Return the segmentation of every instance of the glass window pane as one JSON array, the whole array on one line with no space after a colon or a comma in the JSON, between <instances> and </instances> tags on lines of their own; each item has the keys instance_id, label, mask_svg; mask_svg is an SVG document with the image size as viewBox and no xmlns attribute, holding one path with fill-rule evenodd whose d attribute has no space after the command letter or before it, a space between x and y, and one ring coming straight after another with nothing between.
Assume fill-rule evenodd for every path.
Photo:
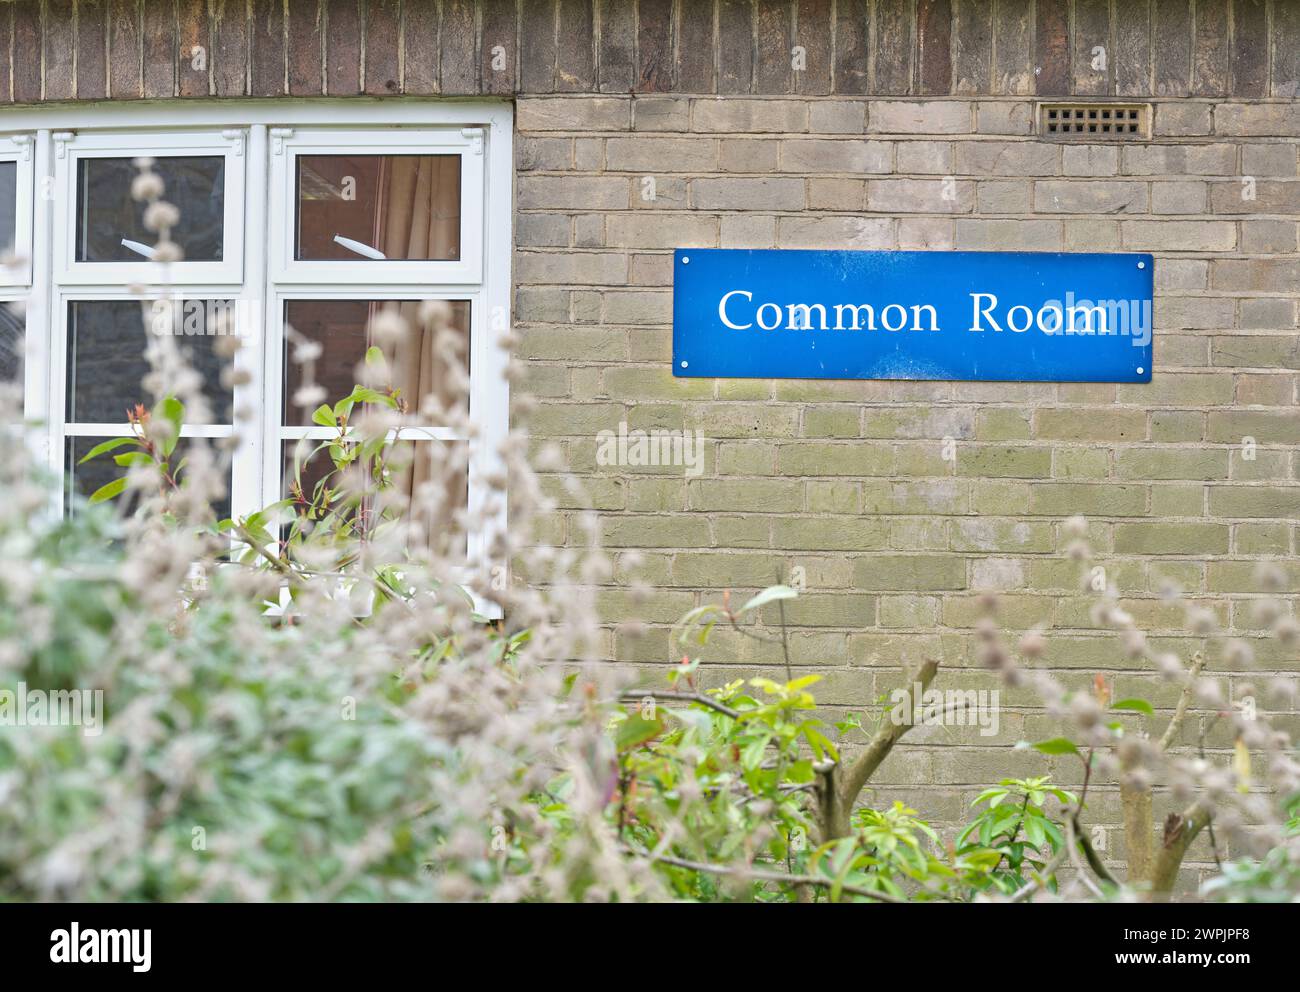
<instances>
[{"instance_id":1,"label":"glass window pane","mask_svg":"<svg viewBox=\"0 0 1300 992\"><path fill-rule=\"evenodd\" d=\"M373 480L367 478L359 484L336 470L327 443L314 439L283 441L282 450L283 463L282 494L293 501L296 513L318 525L318 521L335 524L347 520L352 527L377 526L375 514L385 507L394 510L405 507L411 540L405 546L430 548L440 554L464 556L467 547L464 527L457 518L468 507L468 444L461 442L399 440L390 445L385 460L392 482L391 495L381 503L377 500ZM340 490L352 487L349 498L338 495Z\"/></svg>"},{"instance_id":2,"label":"glass window pane","mask_svg":"<svg viewBox=\"0 0 1300 992\"><path fill-rule=\"evenodd\" d=\"M68 423L127 423L126 411L138 404L152 406L152 395L142 384L151 369L146 353L152 335L172 329L178 349L202 380L202 386L214 423L231 424L232 390L221 383L221 371L226 362L215 350L216 316L233 305L233 301L183 300L144 302L133 300L70 301L69 305L66 419Z\"/></svg>"},{"instance_id":3,"label":"glass window pane","mask_svg":"<svg viewBox=\"0 0 1300 992\"><path fill-rule=\"evenodd\" d=\"M16 383L21 387L23 383L24 318L21 313L23 304L16 302L0 302L0 383Z\"/></svg>"},{"instance_id":4,"label":"glass window pane","mask_svg":"<svg viewBox=\"0 0 1300 992\"><path fill-rule=\"evenodd\" d=\"M114 455L130 450L126 448L99 456L83 464L77 464L94 446L106 440L106 437L70 437L65 440L64 466L65 477L72 481L65 489L65 512L74 512L73 492L87 498L104 485L127 474L128 470L115 462ZM191 446L198 443L215 444L211 441L185 438L179 441L168 466L179 473L179 481L184 484L185 472L184 464ZM226 519L231 516L229 492L229 483L224 491L212 505L216 520ZM134 510L139 495L125 493L115 499L115 503L127 500L127 511ZM220 452L214 452L214 458L222 458Z\"/></svg>"},{"instance_id":5,"label":"glass window pane","mask_svg":"<svg viewBox=\"0 0 1300 992\"><path fill-rule=\"evenodd\" d=\"M0 253L8 252L14 249L16 236L17 200L16 196L17 164L11 161L0 162Z\"/></svg>"},{"instance_id":6,"label":"glass window pane","mask_svg":"<svg viewBox=\"0 0 1300 992\"><path fill-rule=\"evenodd\" d=\"M302 260L460 260L460 157L456 155L306 155L297 157L297 200L298 220L295 258Z\"/></svg>"},{"instance_id":7,"label":"glass window pane","mask_svg":"<svg viewBox=\"0 0 1300 992\"><path fill-rule=\"evenodd\" d=\"M78 185L76 255L77 262L141 262L141 251L123 244L124 239L137 245L153 246L159 238L143 224L145 205L131 198L131 185L139 172L131 158L81 158L78 164ZM181 221L170 237L181 247L186 261L220 261L223 257L225 194L225 156L162 156L155 160L154 170L165 184L164 199L178 207Z\"/></svg>"},{"instance_id":8,"label":"glass window pane","mask_svg":"<svg viewBox=\"0 0 1300 992\"><path fill-rule=\"evenodd\" d=\"M284 368L283 424L297 426L311 425L311 410L298 405L294 398L305 382L310 381L324 389L324 402L334 403L350 394L359 380L358 373L368 347L378 343L386 355L393 381L386 385L398 390L410 416L427 411L430 396L446 409L457 395L435 343L438 329L420 324L420 301L296 300L286 303L286 320L293 333L286 333ZM468 344L470 320L469 301L449 301L450 316L447 326L457 337L458 363L462 377L469 376ZM407 333L396 342L377 341L371 321L383 311L396 312L406 321ZM319 344L322 354L312 363L312 374L309 381L304 366L295 360L294 337ZM461 396L458 405L463 410L468 398Z\"/></svg>"}]
</instances>

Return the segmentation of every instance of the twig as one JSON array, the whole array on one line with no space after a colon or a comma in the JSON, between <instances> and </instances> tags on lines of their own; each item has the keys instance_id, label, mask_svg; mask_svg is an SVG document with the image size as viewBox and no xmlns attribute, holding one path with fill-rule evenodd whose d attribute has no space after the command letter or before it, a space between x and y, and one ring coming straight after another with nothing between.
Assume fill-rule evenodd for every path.
<instances>
[{"instance_id":1,"label":"twig","mask_svg":"<svg viewBox=\"0 0 1300 992\"><path fill-rule=\"evenodd\" d=\"M620 694L619 703L635 703L647 698L678 702L696 703L711 709L733 719L739 719L741 715L739 711L735 710L704 694L675 691L653 690L636 691L630 689Z\"/></svg>"},{"instance_id":2,"label":"twig","mask_svg":"<svg viewBox=\"0 0 1300 992\"><path fill-rule=\"evenodd\" d=\"M648 859L652 862L661 863L709 874L751 879L795 886L815 886L829 889L835 887L837 881L822 876L793 874L750 867L738 867L693 861L666 854L657 854L625 844L625 848L631 853ZM844 882L838 886L842 892L890 903L905 904L907 900Z\"/></svg>"},{"instance_id":3,"label":"twig","mask_svg":"<svg viewBox=\"0 0 1300 992\"><path fill-rule=\"evenodd\" d=\"M1201 672L1205 663L1205 657L1202 652L1197 652L1194 656L1188 672L1188 677L1178 701L1175 712L1160 741L1159 746L1162 752L1166 752L1175 740L1185 719L1188 707L1195 690L1195 683Z\"/></svg>"}]
</instances>

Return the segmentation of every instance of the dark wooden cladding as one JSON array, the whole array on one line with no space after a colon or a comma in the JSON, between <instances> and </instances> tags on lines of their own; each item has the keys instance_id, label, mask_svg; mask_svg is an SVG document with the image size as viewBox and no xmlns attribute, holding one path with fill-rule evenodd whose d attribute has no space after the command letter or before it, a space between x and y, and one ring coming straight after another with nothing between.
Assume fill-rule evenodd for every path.
<instances>
[{"instance_id":1,"label":"dark wooden cladding","mask_svg":"<svg viewBox=\"0 0 1300 992\"><path fill-rule=\"evenodd\" d=\"M1277 2L1273 4L1272 82L1271 95L1275 97L1294 99L1300 96L1300 0L1292 0L1292 2Z\"/></svg>"},{"instance_id":2,"label":"dark wooden cladding","mask_svg":"<svg viewBox=\"0 0 1300 992\"><path fill-rule=\"evenodd\" d=\"M1071 91L1070 33L1069 29L1070 9L1066 0L1036 0L1035 19L1036 82L1035 91L1040 96L1058 96L1069 95Z\"/></svg>"},{"instance_id":3,"label":"dark wooden cladding","mask_svg":"<svg viewBox=\"0 0 1300 992\"><path fill-rule=\"evenodd\" d=\"M177 94L177 67L185 61L177 56L177 7L174 0L158 0L144 4L142 20L143 87L145 98L166 98ZM283 53L280 49L272 55L272 69L278 69L283 59ZM78 73L84 50L78 50ZM81 13L84 19L84 2Z\"/></svg>"},{"instance_id":4,"label":"dark wooden cladding","mask_svg":"<svg viewBox=\"0 0 1300 992\"><path fill-rule=\"evenodd\" d=\"M912 49L913 45L911 4L906 0L874 0L874 40L873 45L874 65L873 92L882 95L907 95L912 91L911 83Z\"/></svg>"},{"instance_id":5,"label":"dark wooden cladding","mask_svg":"<svg viewBox=\"0 0 1300 992\"><path fill-rule=\"evenodd\" d=\"M1034 0L999 0L994 11L993 34L996 41L993 62L992 92L996 94L1015 95L1031 95L1035 89L1034 58L1035 47L1034 24Z\"/></svg>"},{"instance_id":6,"label":"dark wooden cladding","mask_svg":"<svg viewBox=\"0 0 1300 992\"><path fill-rule=\"evenodd\" d=\"M0 9L0 103L11 102L13 98L12 91L11 72L12 68L11 53L13 46L13 15L12 4Z\"/></svg>"},{"instance_id":7,"label":"dark wooden cladding","mask_svg":"<svg viewBox=\"0 0 1300 992\"><path fill-rule=\"evenodd\" d=\"M832 71L833 65L832 42L832 0L798 0L795 6L796 24L794 44L803 50L804 68L794 73L794 90L798 93L808 95L824 95L832 92Z\"/></svg>"},{"instance_id":8,"label":"dark wooden cladding","mask_svg":"<svg viewBox=\"0 0 1300 992\"><path fill-rule=\"evenodd\" d=\"M251 8L250 57L251 93L255 96L277 96L286 92L286 65L284 5L276 0L252 0Z\"/></svg>"},{"instance_id":9,"label":"dark wooden cladding","mask_svg":"<svg viewBox=\"0 0 1300 992\"><path fill-rule=\"evenodd\" d=\"M1154 96L1186 96L1190 93L1192 28L1191 0L1154 0L1152 33L1153 41Z\"/></svg>"},{"instance_id":10,"label":"dark wooden cladding","mask_svg":"<svg viewBox=\"0 0 1300 992\"><path fill-rule=\"evenodd\" d=\"M450 95L468 95L478 92L480 76L476 42L476 16L472 3L467 0L444 0L439 37L439 50L441 54L440 92Z\"/></svg>"},{"instance_id":11,"label":"dark wooden cladding","mask_svg":"<svg viewBox=\"0 0 1300 992\"><path fill-rule=\"evenodd\" d=\"M1150 42L1151 0L1126 0L1115 7L1114 49L1112 55L1112 75L1115 95L1124 96L1140 96L1149 93L1151 82L1151 47Z\"/></svg>"},{"instance_id":12,"label":"dark wooden cladding","mask_svg":"<svg viewBox=\"0 0 1300 992\"><path fill-rule=\"evenodd\" d=\"M950 93L952 88L952 0L917 0L917 45L916 92L921 95L944 95Z\"/></svg>"},{"instance_id":13,"label":"dark wooden cladding","mask_svg":"<svg viewBox=\"0 0 1300 992\"><path fill-rule=\"evenodd\" d=\"M134 0L110 0L108 11L109 95L112 99L136 99L143 96L142 69L141 30L142 6Z\"/></svg>"},{"instance_id":14,"label":"dark wooden cladding","mask_svg":"<svg viewBox=\"0 0 1300 992\"><path fill-rule=\"evenodd\" d=\"M509 94L515 91L517 82L518 44L515 0L485 0L480 6L481 29L480 48L481 92L489 94Z\"/></svg>"},{"instance_id":15,"label":"dark wooden cladding","mask_svg":"<svg viewBox=\"0 0 1300 992\"><path fill-rule=\"evenodd\" d=\"M177 19L178 28L177 91L182 96L207 96L210 92L211 67L210 62L210 25L206 0L178 0ZM319 81L314 92L321 92Z\"/></svg>"},{"instance_id":16,"label":"dark wooden cladding","mask_svg":"<svg viewBox=\"0 0 1300 992\"><path fill-rule=\"evenodd\" d=\"M718 20L719 26L719 66L718 93L723 94L741 94L751 92L753 84L754 41L753 6L746 0L719 0Z\"/></svg>"},{"instance_id":17,"label":"dark wooden cladding","mask_svg":"<svg viewBox=\"0 0 1300 992\"><path fill-rule=\"evenodd\" d=\"M953 45L954 81L953 92L963 95L989 92L992 74L993 5L975 0L956 0L957 25Z\"/></svg>"},{"instance_id":18,"label":"dark wooden cladding","mask_svg":"<svg viewBox=\"0 0 1300 992\"><path fill-rule=\"evenodd\" d=\"M557 49L557 8L555 0L525 0L521 7L519 38L521 52L519 92L534 93L553 92L555 88Z\"/></svg>"},{"instance_id":19,"label":"dark wooden cladding","mask_svg":"<svg viewBox=\"0 0 1300 992\"><path fill-rule=\"evenodd\" d=\"M288 87L291 95L309 95L322 92L323 83L322 41L323 35L323 8L319 0L296 0L288 5L287 36L287 49L286 54Z\"/></svg>"},{"instance_id":20,"label":"dark wooden cladding","mask_svg":"<svg viewBox=\"0 0 1300 992\"><path fill-rule=\"evenodd\" d=\"M395 94L401 91L400 73L400 0L368 0L362 5L365 22L364 92L371 95Z\"/></svg>"},{"instance_id":21,"label":"dark wooden cladding","mask_svg":"<svg viewBox=\"0 0 1300 992\"><path fill-rule=\"evenodd\" d=\"M637 68L636 90L643 92L665 92L672 89L673 69L672 21L673 7L672 0L639 0L636 38Z\"/></svg>"},{"instance_id":22,"label":"dark wooden cladding","mask_svg":"<svg viewBox=\"0 0 1300 992\"><path fill-rule=\"evenodd\" d=\"M634 73L636 7L621 0L596 0L597 5L599 34L598 51L598 89L603 92L627 92L632 89Z\"/></svg>"},{"instance_id":23,"label":"dark wooden cladding","mask_svg":"<svg viewBox=\"0 0 1300 992\"><path fill-rule=\"evenodd\" d=\"M703 93L716 93L716 82L714 74L714 53L716 49L714 30L714 10L710 4L680 0L677 21L678 70L677 88L682 92Z\"/></svg>"},{"instance_id":24,"label":"dark wooden cladding","mask_svg":"<svg viewBox=\"0 0 1300 992\"><path fill-rule=\"evenodd\" d=\"M870 51L869 47L870 29L870 12L867 0L837 0L836 5L835 63L834 68L834 91L841 94L852 95L867 94L870 89Z\"/></svg>"},{"instance_id":25,"label":"dark wooden cladding","mask_svg":"<svg viewBox=\"0 0 1300 992\"><path fill-rule=\"evenodd\" d=\"M46 0L44 24L45 100L70 100L76 95L76 82L74 70L74 60L68 56L75 47L74 5L72 0Z\"/></svg>"},{"instance_id":26,"label":"dark wooden cladding","mask_svg":"<svg viewBox=\"0 0 1300 992\"><path fill-rule=\"evenodd\" d=\"M1230 57L1231 91L1235 96L1260 97L1267 95L1269 83L1269 41L1267 27L1268 12L1266 0L1232 0L1233 42Z\"/></svg>"},{"instance_id":27,"label":"dark wooden cladding","mask_svg":"<svg viewBox=\"0 0 1300 992\"><path fill-rule=\"evenodd\" d=\"M326 86L328 94L340 96L358 94L361 88L362 25L358 0L326 0L325 54L326 62Z\"/></svg>"},{"instance_id":28,"label":"dark wooden cladding","mask_svg":"<svg viewBox=\"0 0 1300 992\"><path fill-rule=\"evenodd\" d=\"M595 83L595 63L592 0L559 0L558 12L557 59L557 90L564 92L591 92Z\"/></svg>"},{"instance_id":29,"label":"dark wooden cladding","mask_svg":"<svg viewBox=\"0 0 1300 992\"><path fill-rule=\"evenodd\" d=\"M0 0L0 103L215 96L499 95L558 93L643 93L882 96L1191 97L1205 99L1300 98L1300 0Z\"/></svg>"},{"instance_id":30,"label":"dark wooden cladding","mask_svg":"<svg viewBox=\"0 0 1300 992\"><path fill-rule=\"evenodd\" d=\"M1104 95L1113 92L1112 75L1116 56L1111 41L1110 0L1076 0L1072 41L1073 86L1075 95Z\"/></svg>"},{"instance_id":31,"label":"dark wooden cladding","mask_svg":"<svg viewBox=\"0 0 1300 992\"><path fill-rule=\"evenodd\" d=\"M1225 96L1228 90L1229 5L1219 0L1196 0L1192 57L1192 94L1199 96Z\"/></svg>"}]
</instances>

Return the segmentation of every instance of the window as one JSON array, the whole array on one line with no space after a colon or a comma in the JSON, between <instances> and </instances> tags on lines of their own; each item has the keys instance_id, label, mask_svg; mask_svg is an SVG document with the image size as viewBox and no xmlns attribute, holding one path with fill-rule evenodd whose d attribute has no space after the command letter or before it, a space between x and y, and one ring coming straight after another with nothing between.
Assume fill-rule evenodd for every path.
<instances>
[{"instance_id":1,"label":"window","mask_svg":"<svg viewBox=\"0 0 1300 992\"><path fill-rule=\"evenodd\" d=\"M0 138L0 384L22 388L24 384L24 332L28 290L31 280L32 237L33 157L33 138L29 133Z\"/></svg>"},{"instance_id":2,"label":"window","mask_svg":"<svg viewBox=\"0 0 1300 992\"><path fill-rule=\"evenodd\" d=\"M445 409L448 415L390 434L413 452L398 484L411 498L411 517L428 540L437 540L447 515L483 507L487 478L499 469L497 449L507 430L505 359L495 341L508 325L511 161L509 108L499 104L305 103L191 105L172 111L113 106L100 112L104 127L84 129L71 110L44 108L11 112L16 138L0 138L0 238L31 263L3 270L0 302L23 302L27 316L29 361L20 362L18 317L0 310L0 374L25 382L28 419L44 423L50 464L70 485L61 502L72 507L71 490L90 494L119 471L109 459L76 464L95 443L130 433L132 410L153 400L140 386L158 349L176 349L199 376L204 409L187 416L180 447L200 437L215 440L229 470L229 495L217 512L242 516L279 499L323 471L317 443L337 430L314 420L297 345L312 344L311 379L330 403L350 394L368 349L377 347L408 411L422 415ZM153 257L158 236L131 195L140 157L150 158L179 214L165 266ZM504 516L494 516L489 529L458 539L469 567L489 568L486 551ZM380 318L405 320L410 334L378 340ZM239 333L241 348L223 348L220 333ZM222 373L233 349L237 377ZM478 427L471 439L464 415Z\"/></svg>"}]
</instances>

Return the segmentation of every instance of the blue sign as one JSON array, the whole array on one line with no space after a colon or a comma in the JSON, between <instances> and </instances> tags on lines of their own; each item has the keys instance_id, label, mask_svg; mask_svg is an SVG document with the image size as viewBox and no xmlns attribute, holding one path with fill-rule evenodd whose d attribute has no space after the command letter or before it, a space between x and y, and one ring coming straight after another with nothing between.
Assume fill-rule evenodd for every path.
<instances>
[{"instance_id":1,"label":"blue sign","mask_svg":"<svg viewBox=\"0 0 1300 992\"><path fill-rule=\"evenodd\" d=\"M678 377L1148 382L1152 374L1152 255L1136 254L678 249L674 257L673 370Z\"/></svg>"}]
</instances>

